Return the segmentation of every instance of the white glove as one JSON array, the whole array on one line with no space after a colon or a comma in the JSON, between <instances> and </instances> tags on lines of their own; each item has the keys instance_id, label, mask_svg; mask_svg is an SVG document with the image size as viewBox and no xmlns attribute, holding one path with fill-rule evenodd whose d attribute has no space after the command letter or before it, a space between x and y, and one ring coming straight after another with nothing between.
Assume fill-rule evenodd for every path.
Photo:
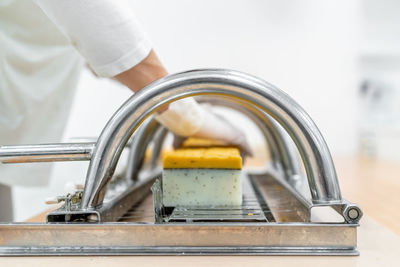
<instances>
[{"instance_id":1,"label":"white glove","mask_svg":"<svg viewBox=\"0 0 400 267\"><path fill-rule=\"evenodd\" d=\"M156 116L156 119L164 126L177 135L184 137L194 136L193 137L212 139L222 141L228 144L235 145L239 147L242 153L246 155L252 155L251 149L247 142L246 137L242 131L235 127L223 117L212 112L212 110L206 106L198 104L193 98L186 98L181 100L176 101L169 105L169 108L161 114Z\"/></svg>"}]
</instances>

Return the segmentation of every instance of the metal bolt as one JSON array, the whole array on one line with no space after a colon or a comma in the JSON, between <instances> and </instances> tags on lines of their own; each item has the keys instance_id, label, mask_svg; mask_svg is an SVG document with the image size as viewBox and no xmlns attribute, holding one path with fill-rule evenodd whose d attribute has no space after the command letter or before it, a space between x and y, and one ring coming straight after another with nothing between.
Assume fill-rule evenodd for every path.
<instances>
[{"instance_id":1,"label":"metal bolt","mask_svg":"<svg viewBox=\"0 0 400 267\"><path fill-rule=\"evenodd\" d=\"M348 213L348 217L353 220L358 218L359 217L359 213L357 209L351 208L353 209L349 209Z\"/></svg>"}]
</instances>

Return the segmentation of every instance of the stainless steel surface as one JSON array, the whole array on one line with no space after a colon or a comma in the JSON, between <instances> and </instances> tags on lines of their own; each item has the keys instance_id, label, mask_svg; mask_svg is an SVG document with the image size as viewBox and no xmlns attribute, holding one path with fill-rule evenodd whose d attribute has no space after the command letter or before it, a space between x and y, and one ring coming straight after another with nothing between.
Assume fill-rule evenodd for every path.
<instances>
[{"instance_id":1,"label":"stainless steel surface","mask_svg":"<svg viewBox=\"0 0 400 267\"><path fill-rule=\"evenodd\" d=\"M8 222L13 221L13 215L14 217L13 210L13 204L12 191L11 187L6 185L0 184L0 222Z\"/></svg>"},{"instance_id":2,"label":"stainless steel surface","mask_svg":"<svg viewBox=\"0 0 400 267\"><path fill-rule=\"evenodd\" d=\"M106 201L103 204L98 210L100 214L100 221L105 222L111 222L120 220L130 209L145 198L151 193L150 189L154 182L156 178L161 177L161 169L156 169L147 174L148 178L132 183L124 192L120 193L113 198Z\"/></svg>"},{"instance_id":3,"label":"stainless steel surface","mask_svg":"<svg viewBox=\"0 0 400 267\"><path fill-rule=\"evenodd\" d=\"M152 185L151 189L152 193L153 207L154 223L162 223L164 219L164 207L162 201L162 185L160 181L162 179L156 179L155 183Z\"/></svg>"},{"instance_id":4,"label":"stainless steel surface","mask_svg":"<svg viewBox=\"0 0 400 267\"><path fill-rule=\"evenodd\" d=\"M124 179L119 179L120 184L112 184L115 188L109 188L107 197L103 203L102 206L95 210L82 210L78 207L74 209L71 209L67 202L63 206L47 215L47 222L53 223L58 222L66 223L80 221L85 221L86 217L91 222L113 222L118 221L135 205L147 197L150 193L150 186L154 183L155 179L161 175L161 169L155 169L147 174L147 178L139 181L133 182L132 181L128 182ZM94 219L92 215L96 215Z\"/></svg>"},{"instance_id":5,"label":"stainless steel surface","mask_svg":"<svg viewBox=\"0 0 400 267\"><path fill-rule=\"evenodd\" d=\"M153 207L152 200L152 195L148 194L143 200L139 202L134 205L120 218L119 218L118 222L135 223L149 223L153 224L155 222L154 217Z\"/></svg>"},{"instance_id":6,"label":"stainless steel surface","mask_svg":"<svg viewBox=\"0 0 400 267\"><path fill-rule=\"evenodd\" d=\"M355 249L357 240L356 229L357 225L331 224L306 224L293 223L289 224L273 223L222 223L217 225L209 223L195 224L143 224L107 223L105 224L34 224L0 225L0 254L7 255L13 254L22 255L51 255L74 254L78 255L103 254L197 254L283 254L287 255L304 254L351 255L359 254Z\"/></svg>"},{"instance_id":7,"label":"stainless steel surface","mask_svg":"<svg viewBox=\"0 0 400 267\"><path fill-rule=\"evenodd\" d=\"M279 222L310 222L312 204L305 201L296 191L292 190L283 184L283 180L268 174L249 174L250 177L255 189L260 196L268 205L269 210L273 215L275 220Z\"/></svg>"},{"instance_id":8,"label":"stainless steel surface","mask_svg":"<svg viewBox=\"0 0 400 267\"><path fill-rule=\"evenodd\" d=\"M160 125L157 121L150 117L139 127L134 136L131 143L130 150L128 158L128 162L126 174L126 180L132 180L136 181L138 179L138 175L144 160L146 151L150 142L153 140L153 137Z\"/></svg>"},{"instance_id":9,"label":"stainless steel surface","mask_svg":"<svg viewBox=\"0 0 400 267\"><path fill-rule=\"evenodd\" d=\"M42 162L65 161L81 161L90 160L96 143L62 143L60 144L49 144L27 145L5 146L0 146L0 159L2 163L21 163Z\"/></svg>"},{"instance_id":10,"label":"stainless steel surface","mask_svg":"<svg viewBox=\"0 0 400 267\"><path fill-rule=\"evenodd\" d=\"M164 141L168 134L168 130L165 127L161 126L162 127L158 128L156 133L155 133L153 145L153 149L151 153L151 159L150 157L149 167L152 169L156 167L160 158L163 147Z\"/></svg>"},{"instance_id":11,"label":"stainless steel surface","mask_svg":"<svg viewBox=\"0 0 400 267\"><path fill-rule=\"evenodd\" d=\"M318 129L310 117L297 103L281 90L262 80L247 74L228 70L196 70L172 75L155 82L144 88L125 102L122 106L113 116L103 130L96 145L88 170L82 204L82 208L92 208L101 204L104 197L104 188L112 176L123 148L136 128L150 115L163 105L178 99L191 96L209 94L229 97L238 101L252 104L268 114L278 122L288 133L296 144L305 166L312 197L314 203L337 203L341 201L341 194L333 162L328 148Z\"/></svg>"}]
</instances>

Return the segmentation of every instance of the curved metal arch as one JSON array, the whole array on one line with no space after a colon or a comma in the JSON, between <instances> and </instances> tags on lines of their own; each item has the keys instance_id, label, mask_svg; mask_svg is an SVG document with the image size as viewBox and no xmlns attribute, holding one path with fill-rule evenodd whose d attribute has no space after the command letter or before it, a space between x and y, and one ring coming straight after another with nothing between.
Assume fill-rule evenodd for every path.
<instances>
[{"instance_id":1,"label":"curved metal arch","mask_svg":"<svg viewBox=\"0 0 400 267\"><path fill-rule=\"evenodd\" d=\"M133 137L132 143L130 149L128 159L128 163L125 178L129 181L133 180L135 182L138 178L138 174L143 162L146 151L148 145L152 140L157 131L161 126L157 121L152 118L149 118L138 128Z\"/></svg>"},{"instance_id":2,"label":"curved metal arch","mask_svg":"<svg viewBox=\"0 0 400 267\"><path fill-rule=\"evenodd\" d=\"M155 82L144 88L125 102L109 121L98 139L88 170L82 202L82 208L90 208L100 205L104 196L104 190L101 190L111 178L123 148L129 138L139 125L150 115L163 105L181 98L205 94L227 96L252 104L272 117L284 128L293 140L299 151L305 167L312 197L314 203L333 203L341 201L341 195L334 165L328 148L322 136L317 127L309 116L295 101L282 91L270 84L253 76L236 71L215 69L217 70L198 70L174 74Z\"/></svg>"}]
</instances>

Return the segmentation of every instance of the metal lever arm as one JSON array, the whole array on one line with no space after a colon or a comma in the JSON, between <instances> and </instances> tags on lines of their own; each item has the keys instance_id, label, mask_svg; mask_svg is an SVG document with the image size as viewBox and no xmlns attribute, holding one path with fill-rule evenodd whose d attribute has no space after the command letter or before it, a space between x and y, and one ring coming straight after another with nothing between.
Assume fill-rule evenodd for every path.
<instances>
[{"instance_id":1,"label":"metal lever arm","mask_svg":"<svg viewBox=\"0 0 400 267\"><path fill-rule=\"evenodd\" d=\"M48 144L28 145L6 146L0 146L0 161L3 163L22 163L43 162L66 161L86 161L90 160L96 143L62 143L60 144Z\"/></svg>"}]
</instances>

